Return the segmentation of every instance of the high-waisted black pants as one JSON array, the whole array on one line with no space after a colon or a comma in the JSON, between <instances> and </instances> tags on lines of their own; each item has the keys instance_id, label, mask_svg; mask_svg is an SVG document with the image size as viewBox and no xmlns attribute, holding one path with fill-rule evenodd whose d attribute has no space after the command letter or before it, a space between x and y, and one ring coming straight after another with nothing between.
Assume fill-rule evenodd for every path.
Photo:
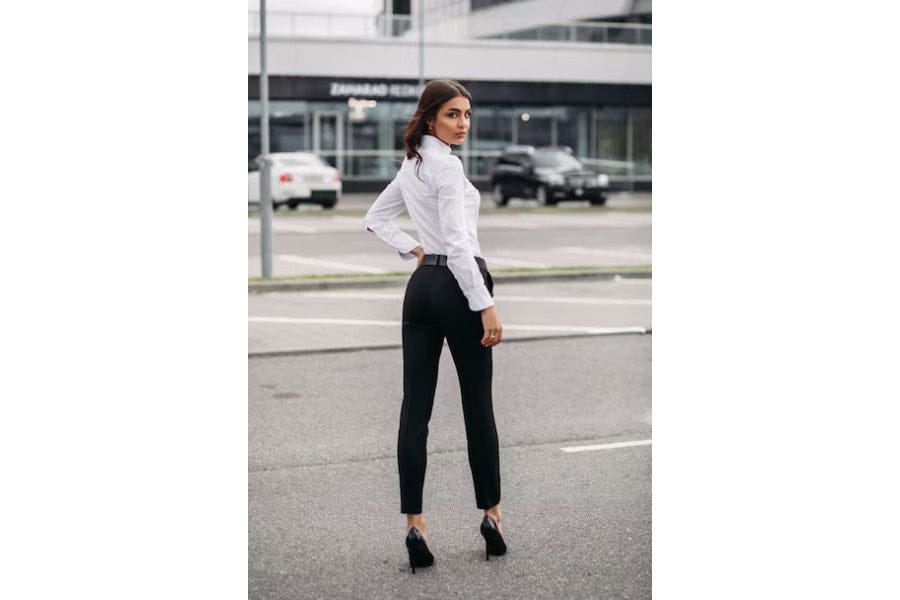
<instances>
[{"instance_id":1,"label":"high-waisted black pants","mask_svg":"<svg viewBox=\"0 0 900 600\"><path fill-rule=\"evenodd\" d=\"M439 359L445 337L458 373L468 445L468 457L473 479L477 508L486 509L500 503L500 479L498 437L492 408L492 348L481 345L483 330L480 312L470 310L467 301L451 271L446 266L422 265L414 271L407 285L403 306L402 330L404 375L404 389L398 439L398 459L402 513L418 514L422 512L423 487L426 468L426 444L438 373ZM489 291L493 294L493 281L489 272L483 268L481 272Z\"/></svg>"}]
</instances>

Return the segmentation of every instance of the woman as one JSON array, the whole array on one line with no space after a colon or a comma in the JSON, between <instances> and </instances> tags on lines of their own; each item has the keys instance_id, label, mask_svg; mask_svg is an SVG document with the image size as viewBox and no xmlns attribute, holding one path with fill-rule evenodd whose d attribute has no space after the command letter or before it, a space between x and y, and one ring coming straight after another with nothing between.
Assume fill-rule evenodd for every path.
<instances>
[{"instance_id":1,"label":"woman","mask_svg":"<svg viewBox=\"0 0 900 600\"><path fill-rule=\"evenodd\" d=\"M491 396L492 348L503 340L503 329L493 303L493 281L480 252L476 228L481 195L466 178L460 160L451 153L451 145L462 144L469 129L472 95L457 81L437 80L427 83L404 135L406 157L396 177L375 200L364 220L368 230L396 249L404 259L417 258L417 267L408 281L404 300L402 325L404 388L397 447L402 512L407 514L407 546L411 568L430 566L435 560L427 545L422 510L422 494L426 465L426 444L443 342L446 337L459 377L469 454L477 507L485 511L480 528L486 542L486 558L507 552L501 531L499 449ZM402 231L391 221L406 208L417 228L421 243Z\"/></svg>"}]
</instances>

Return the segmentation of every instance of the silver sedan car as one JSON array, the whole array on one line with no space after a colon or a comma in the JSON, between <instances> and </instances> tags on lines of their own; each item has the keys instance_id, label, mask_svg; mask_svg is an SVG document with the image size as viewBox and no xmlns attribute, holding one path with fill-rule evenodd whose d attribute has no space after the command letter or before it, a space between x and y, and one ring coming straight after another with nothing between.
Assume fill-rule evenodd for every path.
<instances>
[{"instance_id":1,"label":"silver sedan car","mask_svg":"<svg viewBox=\"0 0 900 600\"><path fill-rule=\"evenodd\" d=\"M280 152L269 154L272 166L270 176L273 207L277 208L284 205L294 209L301 203L319 204L327 209L333 208L341 197L342 183L337 169L333 168L314 154L303 152ZM248 175L248 185L249 203L258 205L260 200L259 161L255 160L250 163Z\"/></svg>"}]
</instances>

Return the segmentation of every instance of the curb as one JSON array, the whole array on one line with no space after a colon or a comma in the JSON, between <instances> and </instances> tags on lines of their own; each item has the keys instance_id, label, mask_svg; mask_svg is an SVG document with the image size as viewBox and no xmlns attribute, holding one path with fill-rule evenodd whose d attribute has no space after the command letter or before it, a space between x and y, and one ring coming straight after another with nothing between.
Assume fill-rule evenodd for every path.
<instances>
[{"instance_id":1,"label":"curb","mask_svg":"<svg viewBox=\"0 0 900 600\"><path fill-rule=\"evenodd\" d=\"M247 359L274 358L315 354L341 353L367 351L390 350L402 349L402 344L393 343L377 345L341 347L318 349L304 349L249 352ZM652 335L652 328L647 328L642 331L626 332L622 331L606 333L579 333L537 336L531 336L519 337L503 341L503 344L513 343L589 337L601 337L642 335Z\"/></svg>"},{"instance_id":2,"label":"curb","mask_svg":"<svg viewBox=\"0 0 900 600\"><path fill-rule=\"evenodd\" d=\"M387 287L403 285L407 282L409 276L388 276L384 277L350 277L344 278L285 281L252 282L248 284L248 293L260 293L286 291L300 291L347 288L364 288ZM638 269L633 270L622 269L615 271L578 270L563 271L498 273L491 273L494 283L507 282L555 281L590 279L612 280L617 278L626 279L652 279L652 270Z\"/></svg>"}]
</instances>

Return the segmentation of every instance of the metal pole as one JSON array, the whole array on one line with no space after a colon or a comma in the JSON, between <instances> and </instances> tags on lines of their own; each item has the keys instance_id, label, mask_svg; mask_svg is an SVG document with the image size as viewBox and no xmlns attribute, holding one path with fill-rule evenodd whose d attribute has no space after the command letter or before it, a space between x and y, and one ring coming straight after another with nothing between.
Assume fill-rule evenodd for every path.
<instances>
[{"instance_id":1,"label":"metal pole","mask_svg":"<svg viewBox=\"0 0 900 600\"><path fill-rule=\"evenodd\" d=\"M419 0L419 13L418 17L419 25L419 84L420 88L424 86L425 81L424 80L424 0Z\"/></svg>"},{"instance_id":2,"label":"metal pole","mask_svg":"<svg viewBox=\"0 0 900 600\"><path fill-rule=\"evenodd\" d=\"M262 271L262 277L269 280L272 276L272 213L273 209L271 193L271 167L268 155L270 151L269 130L268 81L266 59L266 5L265 0L260 0L260 81L261 119L260 207L260 228Z\"/></svg>"}]
</instances>

